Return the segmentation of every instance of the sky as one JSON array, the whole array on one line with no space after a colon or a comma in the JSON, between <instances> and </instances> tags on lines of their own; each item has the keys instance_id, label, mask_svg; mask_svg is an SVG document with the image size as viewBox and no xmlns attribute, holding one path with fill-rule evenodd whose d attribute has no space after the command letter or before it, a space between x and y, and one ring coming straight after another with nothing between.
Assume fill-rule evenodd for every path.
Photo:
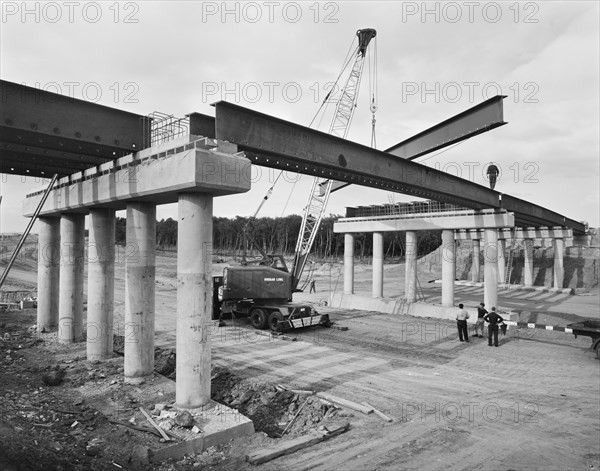
<instances>
[{"instance_id":1,"label":"sky","mask_svg":"<svg viewBox=\"0 0 600 471\"><path fill-rule=\"evenodd\" d=\"M509 124L467 140L445 151L422 157L416 161L487 186L485 167L493 161L502 171L495 190L536 203L573 219L600 227L600 63L600 3L596 1L478 2L314 2L265 1L257 2L138 1L134 2L1 2L0 78L144 115L157 111L181 117L192 112L215 115L211 103L224 100L308 127L340 71L350 49L355 46L357 29L376 28L348 139L369 146L371 142L370 96L376 91L376 145L383 150L495 95L504 94L504 118ZM28 191L44 183L33 178L0 175L0 232L21 232L29 221L22 216L22 203ZM313 177L284 174L258 216L300 215L308 198ZM252 216L278 175L274 170L255 168L252 189L246 194L215 198L214 215L222 217ZM354 185L331 195L327 212L343 216L346 207L415 200L409 196ZM178 217L176 204L159 206L157 218ZM327 132L330 118L324 116L320 129Z\"/></svg>"}]
</instances>

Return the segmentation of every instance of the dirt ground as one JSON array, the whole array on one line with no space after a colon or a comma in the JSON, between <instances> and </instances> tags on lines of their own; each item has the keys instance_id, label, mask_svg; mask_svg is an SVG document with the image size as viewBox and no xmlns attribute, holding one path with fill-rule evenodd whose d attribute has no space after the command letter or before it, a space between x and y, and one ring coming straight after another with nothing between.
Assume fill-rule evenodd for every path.
<instances>
[{"instance_id":1,"label":"dirt ground","mask_svg":"<svg viewBox=\"0 0 600 471\"><path fill-rule=\"evenodd\" d=\"M256 334L244 319L212 332L213 398L245 412L257 425L258 433L176 462L150 463L149 451L159 443L159 436L127 426L147 424L138 407L151 412L156 405L146 400L143 387L123 384L121 356L94 365L85 360L85 344L57 345L51 334L38 336L31 328L35 322L35 310L4 312L0 318L0 392L3 413L0 419L0 470L202 469L239 470L258 468L245 462L246 454L282 441L278 437L306 399L310 399L285 435L292 438L341 420L350 421L350 430L341 436L259 466L264 470L295 469L349 470L402 469L581 469L592 470L600 467L600 363L589 349L590 339L557 332L538 330L509 330L498 348L487 346L487 339L472 338L469 344L458 342L452 322L360 311L343 311L324 306L331 292L342 288L340 265L323 263L316 269L317 293L300 293L296 299L313 302L320 311L328 312L335 324L348 330L321 328L290 333L287 340ZM562 326L582 318L600 318L597 287L580 296L547 293L499 292L500 304L512 310L521 309L527 316ZM157 256L156 326L157 368L168 377L175 340L176 263L174 253ZM333 408L313 398L278 389L277 384L293 389L327 392L355 402L367 402L394 419L390 424L373 414ZM9 281L11 289L35 289L35 259L23 257ZM124 311L124 259L116 268L115 327L122 326ZM385 265L385 294L403 290L403 264ZM420 278L427 301L435 302L442 288L426 281L436 277L435 266L420 265ZM117 416L103 415L89 398L102 387L119 407ZM456 301L476 305L483 296L480 287L456 287ZM356 291L370 293L370 265L356 265ZM55 387L45 383L57 377L63 381ZM215 273L222 271L223 264L215 264ZM165 397L167 410L173 399Z\"/></svg>"}]
</instances>

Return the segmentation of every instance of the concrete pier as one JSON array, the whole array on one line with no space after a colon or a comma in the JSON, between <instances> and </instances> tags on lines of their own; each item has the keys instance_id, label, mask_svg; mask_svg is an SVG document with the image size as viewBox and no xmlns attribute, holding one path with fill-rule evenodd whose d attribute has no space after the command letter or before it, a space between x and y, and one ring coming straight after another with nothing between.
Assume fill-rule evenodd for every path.
<instances>
[{"instance_id":1,"label":"concrete pier","mask_svg":"<svg viewBox=\"0 0 600 471\"><path fill-rule=\"evenodd\" d=\"M125 382L136 383L152 375L154 366L155 288L156 207L153 203L136 202L127 203L126 246L133 251L127 255L126 262L125 297L124 361L124 370Z\"/></svg>"},{"instance_id":2,"label":"concrete pier","mask_svg":"<svg viewBox=\"0 0 600 471\"><path fill-rule=\"evenodd\" d=\"M442 246L441 250L442 262L442 305L448 307L453 306L454 300L455 262L455 249L454 230L447 229L442 231Z\"/></svg>"},{"instance_id":3,"label":"concrete pier","mask_svg":"<svg viewBox=\"0 0 600 471\"><path fill-rule=\"evenodd\" d=\"M177 351L176 368L177 379L176 384L176 402L179 407L188 408L195 408L208 404L210 400L211 354L212 273L212 254L213 226L212 222L213 200L212 195L197 193L179 195L178 212L177 294L177 328L176 347Z\"/></svg>"},{"instance_id":4,"label":"concrete pier","mask_svg":"<svg viewBox=\"0 0 600 471\"><path fill-rule=\"evenodd\" d=\"M58 337L59 343L67 344L81 340L82 336L82 326L84 286L85 214L62 214L60 221L60 234L61 246L59 278L59 326Z\"/></svg>"},{"instance_id":5,"label":"concrete pier","mask_svg":"<svg viewBox=\"0 0 600 471\"><path fill-rule=\"evenodd\" d=\"M38 287L37 326L38 332L56 328L59 321L59 284L60 262L60 218L54 217L44 217L38 219Z\"/></svg>"},{"instance_id":6,"label":"concrete pier","mask_svg":"<svg viewBox=\"0 0 600 471\"><path fill-rule=\"evenodd\" d=\"M472 262L471 281L476 282L480 281L480 239L473 239L472 244Z\"/></svg>"},{"instance_id":7,"label":"concrete pier","mask_svg":"<svg viewBox=\"0 0 600 471\"><path fill-rule=\"evenodd\" d=\"M417 298L416 284L417 280L417 231L406 231L406 236L405 267L405 297L408 302L415 302Z\"/></svg>"},{"instance_id":8,"label":"concrete pier","mask_svg":"<svg viewBox=\"0 0 600 471\"><path fill-rule=\"evenodd\" d=\"M103 360L112 357L113 347L114 282L115 260L115 211L111 209L92 208L90 212L88 255L88 294L87 317L87 357L88 361Z\"/></svg>"},{"instance_id":9,"label":"concrete pier","mask_svg":"<svg viewBox=\"0 0 600 471\"><path fill-rule=\"evenodd\" d=\"M506 279L505 253L506 243L505 239L498 239L498 279L500 284L507 282Z\"/></svg>"},{"instance_id":10,"label":"concrete pier","mask_svg":"<svg viewBox=\"0 0 600 471\"><path fill-rule=\"evenodd\" d=\"M533 286L533 274L534 270L533 253L533 239L524 239L524 265L523 269L524 275L524 286L529 287Z\"/></svg>"},{"instance_id":11,"label":"concrete pier","mask_svg":"<svg viewBox=\"0 0 600 471\"><path fill-rule=\"evenodd\" d=\"M354 234L350 233L345 233L344 236L344 293L349 294L354 294Z\"/></svg>"},{"instance_id":12,"label":"concrete pier","mask_svg":"<svg viewBox=\"0 0 600 471\"><path fill-rule=\"evenodd\" d=\"M498 259L498 232L494 229L484 229L484 302L487 307L491 308L497 306L498 296L497 297L498 285L498 267L497 263Z\"/></svg>"},{"instance_id":13,"label":"concrete pier","mask_svg":"<svg viewBox=\"0 0 600 471\"><path fill-rule=\"evenodd\" d=\"M564 254L564 240L561 238L553 238L554 258L554 283L553 288L563 288L564 274L564 264L563 260Z\"/></svg>"},{"instance_id":14,"label":"concrete pier","mask_svg":"<svg viewBox=\"0 0 600 471\"><path fill-rule=\"evenodd\" d=\"M383 232L373 232L373 255L372 268L373 272L372 277L372 296L375 298L379 298L383 297L383 261L384 257L383 240Z\"/></svg>"}]
</instances>

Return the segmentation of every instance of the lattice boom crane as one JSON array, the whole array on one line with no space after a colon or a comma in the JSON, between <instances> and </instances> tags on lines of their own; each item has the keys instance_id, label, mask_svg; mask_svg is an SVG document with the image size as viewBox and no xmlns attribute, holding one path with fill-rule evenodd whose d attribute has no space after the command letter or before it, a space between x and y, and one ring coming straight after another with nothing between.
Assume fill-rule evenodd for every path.
<instances>
[{"instance_id":1,"label":"lattice boom crane","mask_svg":"<svg viewBox=\"0 0 600 471\"><path fill-rule=\"evenodd\" d=\"M332 186L333 181L320 182L319 178L315 176L307 204L305 208L295 252L295 256L291 271L292 277L292 289L296 290L298 285L308 257L326 209ZM349 76L341 92L330 127L329 133L342 138L346 138L356 106L363 70L369 44L376 35L376 29L362 29L357 31L358 43L354 53L354 62ZM374 100L370 111L375 112Z\"/></svg>"}]
</instances>

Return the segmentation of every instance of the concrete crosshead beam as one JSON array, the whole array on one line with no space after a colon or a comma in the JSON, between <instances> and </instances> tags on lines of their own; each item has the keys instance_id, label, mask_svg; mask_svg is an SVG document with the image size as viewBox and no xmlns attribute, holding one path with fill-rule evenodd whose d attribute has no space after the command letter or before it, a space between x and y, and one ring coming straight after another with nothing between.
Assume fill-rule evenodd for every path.
<instances>
[{"instance_id":1,"label":"concrete crosshead beam","mask_svg":"<svg viewBox=\"0 0 600 471\"><path fill-rule=\"evenodd\" d=\"M566 238L573 238L573 230L569 228L557 227L552 228L501 228L498 232L498 239L506 240L509 239L543 239ZM484 239L483 230L473 230L459 231L455 232L455 240L467 240Z\"/></svg>"},{"instance_id":2,"label":"concrete crosshead beam","mask_svg":"<svg viewBox=\"0 0 600 471\"><path fill-rule=\"evenodd\" d=\"M449 215L445 213L432 213L418 217L387 216L362 218L340 218L334 225L334 233L362 233L400 231L439 230L473 228L498 228L514 226L514 215L502 212L498 213L491 210L485 210L480 212L464 211Z\"/></svg>"},{"instance_id":3,"label":"concrete crosshead beam","mask_svg":"<svg viewBox=\"0 0 600 471\"><path fill-rule=\"evenodd\" d=\"M209 193L215 196L245 192L251 188L251 165L248 159L236 154L219 152L216 142L214 150L192 143L175 147L171 142L171 148L154 154L150 151L128 156L94 169L61 179L51 193L40 215L45 216L57 215L64 211L77 212L86 212L91 207L109 207L116 210L125 209L128 202L135 201L143 201L161 204L177 202L179 193L186 192L196 192ZM36 190L28 195L23 205L23 214L28 217L32 216L43 194Z\"/></svg>"}]
</instances>

